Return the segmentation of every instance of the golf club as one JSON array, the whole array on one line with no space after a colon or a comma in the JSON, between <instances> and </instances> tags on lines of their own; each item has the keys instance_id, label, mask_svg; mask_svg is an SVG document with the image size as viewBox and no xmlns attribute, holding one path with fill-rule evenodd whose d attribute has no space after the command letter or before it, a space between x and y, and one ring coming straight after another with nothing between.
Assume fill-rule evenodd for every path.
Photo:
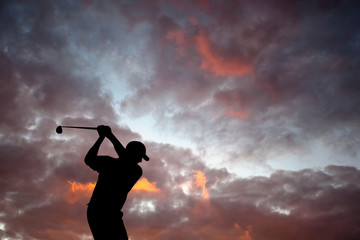
<instances>
[{"instance_id":1,"label":"golf club","mask_svg":"<svg viewBox=\"0 0 360 240\"><path fill-rule=\"evenodd\" d=\"M93 130L97 130L97 128L95 127L89 127L73 126L59 126L56 128L56 132L59 134L61 134L63 132L62 128L69 128L84 129Z\"/></svg>"}]
</instances>

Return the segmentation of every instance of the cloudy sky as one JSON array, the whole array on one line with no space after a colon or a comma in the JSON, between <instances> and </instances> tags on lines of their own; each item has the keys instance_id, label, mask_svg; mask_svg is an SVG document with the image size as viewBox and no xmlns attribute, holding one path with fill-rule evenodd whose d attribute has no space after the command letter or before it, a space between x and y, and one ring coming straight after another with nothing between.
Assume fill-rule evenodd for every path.
<instances>
[{"instance_id":1,"label":"cloudy sky","mask_svg":"<svg viewBox=\"0 0 360 240\"><path fill-rule=\"evenodd\" d=\"M188 1L178 0L122 1L82 0L34 1L3 0L0 4L0 164L0 239L75 240L92 238L86 219L86 207L98 175L84 164L83 157L97 138L96 131L65 129L62 135L55 134L56 125L96 126L101 124L108 125L123 144L133 140L145 141L150 161L141 163L144 174L129 196L124 208L124 220L131 240L205 239L210 240L355 239L360 235L360 14L360 1L241 0L237 1L205 0ZM101 147L101 154L116 156L109 141Z\"/></svg>"}]
</instances>

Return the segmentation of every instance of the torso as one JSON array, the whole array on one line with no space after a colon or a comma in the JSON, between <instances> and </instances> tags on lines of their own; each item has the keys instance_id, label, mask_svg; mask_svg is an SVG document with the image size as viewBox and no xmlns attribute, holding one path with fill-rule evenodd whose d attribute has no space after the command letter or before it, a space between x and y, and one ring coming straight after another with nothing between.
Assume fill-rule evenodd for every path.
<instances>
[{"instance_id":1,"label":"torso","mask_svg":"<svg viewBox=\"0 0 360 240\"><path fill-rule=\"evenodd\" d=\"M111 161L99 174L98 180L89 204L90 205L107 208L116 208L120 210L123 206L126 200L128 192L130 191L142 174L142 171L140 166L136 164L129 164L125 161L117 159L114 159L114 161Z\"/></svg>"}]
</instances>

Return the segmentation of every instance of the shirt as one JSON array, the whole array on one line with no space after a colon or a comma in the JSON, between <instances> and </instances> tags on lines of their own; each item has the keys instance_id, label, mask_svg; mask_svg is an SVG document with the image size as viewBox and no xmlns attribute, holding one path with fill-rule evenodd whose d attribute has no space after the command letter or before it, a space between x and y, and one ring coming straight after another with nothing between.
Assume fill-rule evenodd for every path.
<instances>
[{"instance_id":1,"label":"shirt","mask_svg":"<svg viewBox=\"0 0 360 240\"><path fill-rule=\"evenodd\" d=\"M101 207L106 208L115 208L121 210L126 200L127 196L129 192L138 180L142 175L142 170L140 166L131 162L131 159L124 159L114 158L107 156L98 156L94 159L92 159L87 163L91 168L99 173L98 180L89 203L89 205Z\"/></svg>"}]
</instances>

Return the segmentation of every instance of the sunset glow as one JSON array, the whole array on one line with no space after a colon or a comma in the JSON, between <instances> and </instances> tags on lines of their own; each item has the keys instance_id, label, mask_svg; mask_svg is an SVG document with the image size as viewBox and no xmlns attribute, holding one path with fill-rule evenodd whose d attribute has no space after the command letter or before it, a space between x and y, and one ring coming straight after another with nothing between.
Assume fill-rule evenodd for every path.
<instances>
[{"instance_id":1,"label":"sunset glow","mask_svg":"<svg viewBox=\"0 0 360 240\"><path fill-rule=\"evenodd\" d=\"M134 185L133 190L142 191L157 193L161 192L160 191L160 189L156 187L156 182L149 182L148 179L144 178L142 178Z\"/></svg>"},{"instance_id":2,"label":"sunset glow","mask_svg":"<svg viewBox=\"0 0 360 240\"><path fill-rule=\"evenodd\" d=\"M156 182L149 182L146 178L142 178L134 185L133 190L141 191L152 192L157 193L161 190L156 187ZM94 190L96 183L90 183L84 184L72 181L68 181L68 182L71 186L71 188L72 192L76 193L77 192L91 192Z\"/></svg>"},{"instance_id":3,"label":"sunset glow","mask_svg":"<svg viewBox=\"0 0 360 240\"><path fill-rule=\"evenodd\" d=\"M131 240L171 240L175 239L232 240L358 240L360 231L360 106L360 0L317 0L313 1L289 0L250 0L232 1L210 0L135 0L29 0L25 1L3 0L0 4L0 162L0 239L63 240L91 240L92 236L87 219L87 208L101 171L113 160L103 157L93 170L83 160L100 135L94 129L64 128L60 135L55 130L59 125L94 127L106 124L124 147L131 141L143 141L150 160L138 162L143 174L127 196L122 208L124 224ZM120 161L130 160L118 155L111 140L105 139L97 154L116 158ZM99 194L106 198L112 190L118 191L115 178L107 178L115 184ZM112 172L123 172L115 166ZM112 202L116 205L119 198L114 197Z\"/></svg>"},{"instance_id":4,"label":"sunset glow","mask_svg":"<svg viewBox=\"0 0 360 240\"><path fill-rule=\"evenodd\" d=\"M195 185L197 188L201 188L202 192L202 195L203 199L208 199L209 197L209 193L207 188L206 187L207 180L205 175L202 171L196 170L194 175L195 181Z\"/></svg>"},{"instance_id":5,"label":"sunset glow","mask_svg":"<svg viewBox=\"0 0 360 240\"><path fill-rule=\"evenodd\" d=\"M73 191L74 193L83 191L86 192L92 192L95 187L95 184L97 183L90 183L84 184L72 181L68 181L68 182L71 186L72 193Z\"/></svg>"},{"instance_id":6,"label":"sunset glow","mask_svg":"<svg viewBox=\"0 0 360 240\"><path fill-rule=\"evenodd\" d=\"M209 38L205 33L201 32L198 36L195 37L198 50L202 58L201 68L213 72L217 75L222 76L230 76L235 75L240 77L246 74L252 73L252 67L248 64L238 58L234 58L226 59L215 52L214 51Z\"/></svg>"}]
</instances>

